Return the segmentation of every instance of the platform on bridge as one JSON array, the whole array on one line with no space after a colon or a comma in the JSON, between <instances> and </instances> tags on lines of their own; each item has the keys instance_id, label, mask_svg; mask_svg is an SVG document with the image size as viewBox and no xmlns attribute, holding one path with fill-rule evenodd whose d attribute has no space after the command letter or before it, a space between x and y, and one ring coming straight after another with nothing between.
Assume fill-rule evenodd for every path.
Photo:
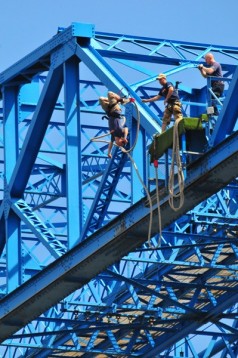
<instances>
[{"instance_id":1,"label":"platform on bridge","mask_svg":"<svg viewBox=\"0 0 238 358\"><path fill-rule=\"evenodd\" d=\"M173 138L174 126L162 133L158 133L154 135L154 138L149 148L150 160L151 164L155 159L158 159L163 156L168 149L173 147L172 146L173 142ZM205 113L198 118L199 117L186 117L181 120L178 126L178 130L180 136L188 131L200 131L204 129L203 123L208 121L208 117Z\"/></svg>"}]
</instances>

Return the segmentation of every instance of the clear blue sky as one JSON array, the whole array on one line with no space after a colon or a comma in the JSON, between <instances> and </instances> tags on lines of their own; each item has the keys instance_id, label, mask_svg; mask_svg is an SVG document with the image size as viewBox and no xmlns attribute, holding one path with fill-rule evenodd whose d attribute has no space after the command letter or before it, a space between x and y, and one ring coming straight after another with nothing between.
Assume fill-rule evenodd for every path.
<instances>
[{"instance_id":1,"label":"clear blue sky","mask_svg":"<svg viewBox=\"0 0 238 358\"><path fill-rule=\"evenodd\" d=\"M198 1L188 0L122 0L116 1L106 0L0 0L1 10L0 33L0 73L4 70L41 45L55 35L59 26L64 27L70 26L72 22L94 23L96 31L153 37L175 40L233 46L238 46L237 14L238 10L238 0L202 0Z\"/></svg>"},{"instance_id":2,"label":"clear blue sky","mask_svg":"<svg viewBox=\"0 0 238 358\"><path fill-rule=\"evenodd\" d=\"M69 27L72 22L93 23L96 31L142 36L191 42L205 43L215 45L238 46L238 29L237 24L238 0L133 0L121 0L117 1L109 0L0 0L1 17L0 22L0 73L57 34L58 27Z\"/></svg>"}]
</instances>

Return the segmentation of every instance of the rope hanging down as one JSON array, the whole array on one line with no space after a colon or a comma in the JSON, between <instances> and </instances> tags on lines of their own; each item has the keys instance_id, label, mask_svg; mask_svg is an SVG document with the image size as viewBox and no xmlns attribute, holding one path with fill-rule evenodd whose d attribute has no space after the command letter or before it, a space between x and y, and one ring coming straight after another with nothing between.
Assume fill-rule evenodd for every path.
<instances>
[{"instance_id":1,"label":"rope hanging down","mask_svg":"<svg viewBox=\"0 0 238 358\"><path fill-rule=\"evenodd\" d=\"M149 221L149 226L148 230L147 241L149 246L154 249L158 248L161 244L162 233L161 230L161 217L159 203L158 181L158 174L156 175L157 181L156 188L157 186L156 195L157 193L158 211L159 233L159 239L158 244L155 248L151 243L151 234L153 218L153 205L151 197L149 191L147 187L144 183L142 178L141 177L135 162L134 160L128 151L127 151L122 147L120 147L123 153L127 154L127 155L130 160L143 187L146 193L147 199L149 203L150 210ZM157 174L157 169L156 172Z\"/></svg>"},{"instance_id":2,"label":"rope hanging down","mask_svg":"<svg viewBox=\"0 0 238 358\"><path fill-rule=\"evenodd\" d=\"M179 132L178 127L179 123L182 119L180 120L176 120L174 125L173 134L173 146L171 164L168 187L169 193L169 203L171 207L174 211L177 211L183 206L184 202L184 178L181 160L180 156L179 139ZM177 184L175 187L175 162L177 165ZM177 207L173 204L175 199L179 199L179 204ZM180 190L176 193L175 193L177 186Z\"/></svg>"},{"instance_id":3,"label":"rope hanging down","mask_svg":"<svg viewBox=\"0 0 238 358\"><path fill-rule=\"evenodd\" d=\"M158 205L158 214L159 232L159 236L158 245L155 247L151 244L151 235L153 216L153 206L151 197L149 191L147 187L144 183L142 178L141 177L135 162L130 153L135 147L137 142L139 133L140 125L140 114L137 106L135 102L134 104L137 112L137 126L136 137L134 143L130 149L129 150L125 150L125 148L121 147L119 148L121 149L123 153L127 154L132 164L133 165L137 175L146 193L147 199L149 203L150 210L149 223L148 234L148 238L147 240L148 244L151 248L158 248L161 244L162 233L161 228L161 217L159 200L158 179L158 173L157 168L159 168L155 166L156 178L156 196Z\"/></svg>"},{"instance_id":4,"label":"rope hanging down","mask_svg":"<svg viewBox=\"0 0 238 358\"><path fill-rule=\"evenodd\" d=\"M158 172L158 160L154 160L155 175L156 181L156 197L157 205L158 211L157 209L158 219L158 235L159 233L158 244L154 247L151 243L151 232L152 220L150 220L150 226L148 238L148 243L150 247L156 249L160 247L161 246L162 234L162 230L161 213L160 206L159 191ZM150 216L152 216L152 207L150 208L151 212Z\"/></svg>"},{"instance_id":5,"label":"rope hanging down","mask_svg":"<svg viewBox=\"0 0 238 358\"><path fill-rule=\"evenodd\" d=\"M131 162L142 185L146 193L147 199L149 203L150 211L149 221L148 238L147 240L150 247L154 248L152 244L151 243L151 234L153 215L153 206L151 197L149 191L147 187L144 183L142 178L141 177L135 162L131 155L130 154L134 149L137 143L139 134L140 124L140 113L137 104L133 101L130 102L134 104L134 105L136 109L137 117L137 125L136 136L133 144L127 151L124 147L120 146L119 146L115 143L113 143L114 146L120 148L121 151L127 155ZM158 177L157 168L156 169L156 185L157 191L156 189L156 194L158 205L158 211L159 233L159 242L156 248L160 246L161 242L161 219L159 203L158 181ZM112 134L109 131L108 133L95 137L90 140L93 142L97 142L110 143L110 142L106 140L104 140L100 139L110 135Z\"/></svg>"}]
</instances>

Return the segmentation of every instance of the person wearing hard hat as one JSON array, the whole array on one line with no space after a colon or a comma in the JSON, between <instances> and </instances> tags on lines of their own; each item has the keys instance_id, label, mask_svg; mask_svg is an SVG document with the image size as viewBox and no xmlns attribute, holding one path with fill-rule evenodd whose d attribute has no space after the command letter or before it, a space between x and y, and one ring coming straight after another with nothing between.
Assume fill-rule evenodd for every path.
<instances>
[{"instance_id":1,"label":"person wearing hard hat","mask_svg":"<svg viewBox=\"0 0 238 358\"><path fill-rule=\"evenodd\" d=\"M158 100L164 96L164 100L165 108L162 120L162 132L164 132L170 123L172 115L173 115L175 120L180 120L184 117L182 115L181 104L180 99L177 91L171 82L167 81L166 76L166 75L162 73L161 72L156 79L159 81L162 86L162 87L159 91L158 95L155 96L147 99L142 99L142 102L146 103L149 102L153 102Z\"/></svg>"}]
</instances>

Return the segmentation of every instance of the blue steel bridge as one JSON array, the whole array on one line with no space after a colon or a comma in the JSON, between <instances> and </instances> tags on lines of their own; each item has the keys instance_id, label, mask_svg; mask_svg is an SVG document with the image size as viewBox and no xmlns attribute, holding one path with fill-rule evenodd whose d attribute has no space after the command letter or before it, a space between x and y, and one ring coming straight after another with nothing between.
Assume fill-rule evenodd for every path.
<instances>
[{"instance_id":1,"label":"blue steel bridge","mask_svg":"<svg viewBox=\"0 0 238 358\"><path fill-rule=\"evenodd\" d=\"M97 32L92 24L73 23L67 28L61 28L45 43L0 74L1 101L0 112L0 299L0 354L2 358L23 357L200 357L237 357L238 231L238 136L237 127L238 47L233 47L120 34ZM157 74L163 71L174 84L178 80L184 118L201 118L212 105L210 82L201 77L197 68L209 51L222 64L225 86L224 97L218 99L219 116L206 115L200 129L187 130L180 137L182 143L179 149L184 175L184 204L176 210L171 207L168 186L173 151L169 146L158 160L158 169L151 162L149 151L155 135L160 133L164 106L162 101L147 104L140 100L158 94ZM130 134L130 155L114 147L112 160L107 157L108 136L97 142L90 140L108 133L108 126L98 100L100 96L105 96L109 90L136 100L123 108ZM178 195L178 186L175 180L175 191Z\"/></svg>"}]
</instances>

